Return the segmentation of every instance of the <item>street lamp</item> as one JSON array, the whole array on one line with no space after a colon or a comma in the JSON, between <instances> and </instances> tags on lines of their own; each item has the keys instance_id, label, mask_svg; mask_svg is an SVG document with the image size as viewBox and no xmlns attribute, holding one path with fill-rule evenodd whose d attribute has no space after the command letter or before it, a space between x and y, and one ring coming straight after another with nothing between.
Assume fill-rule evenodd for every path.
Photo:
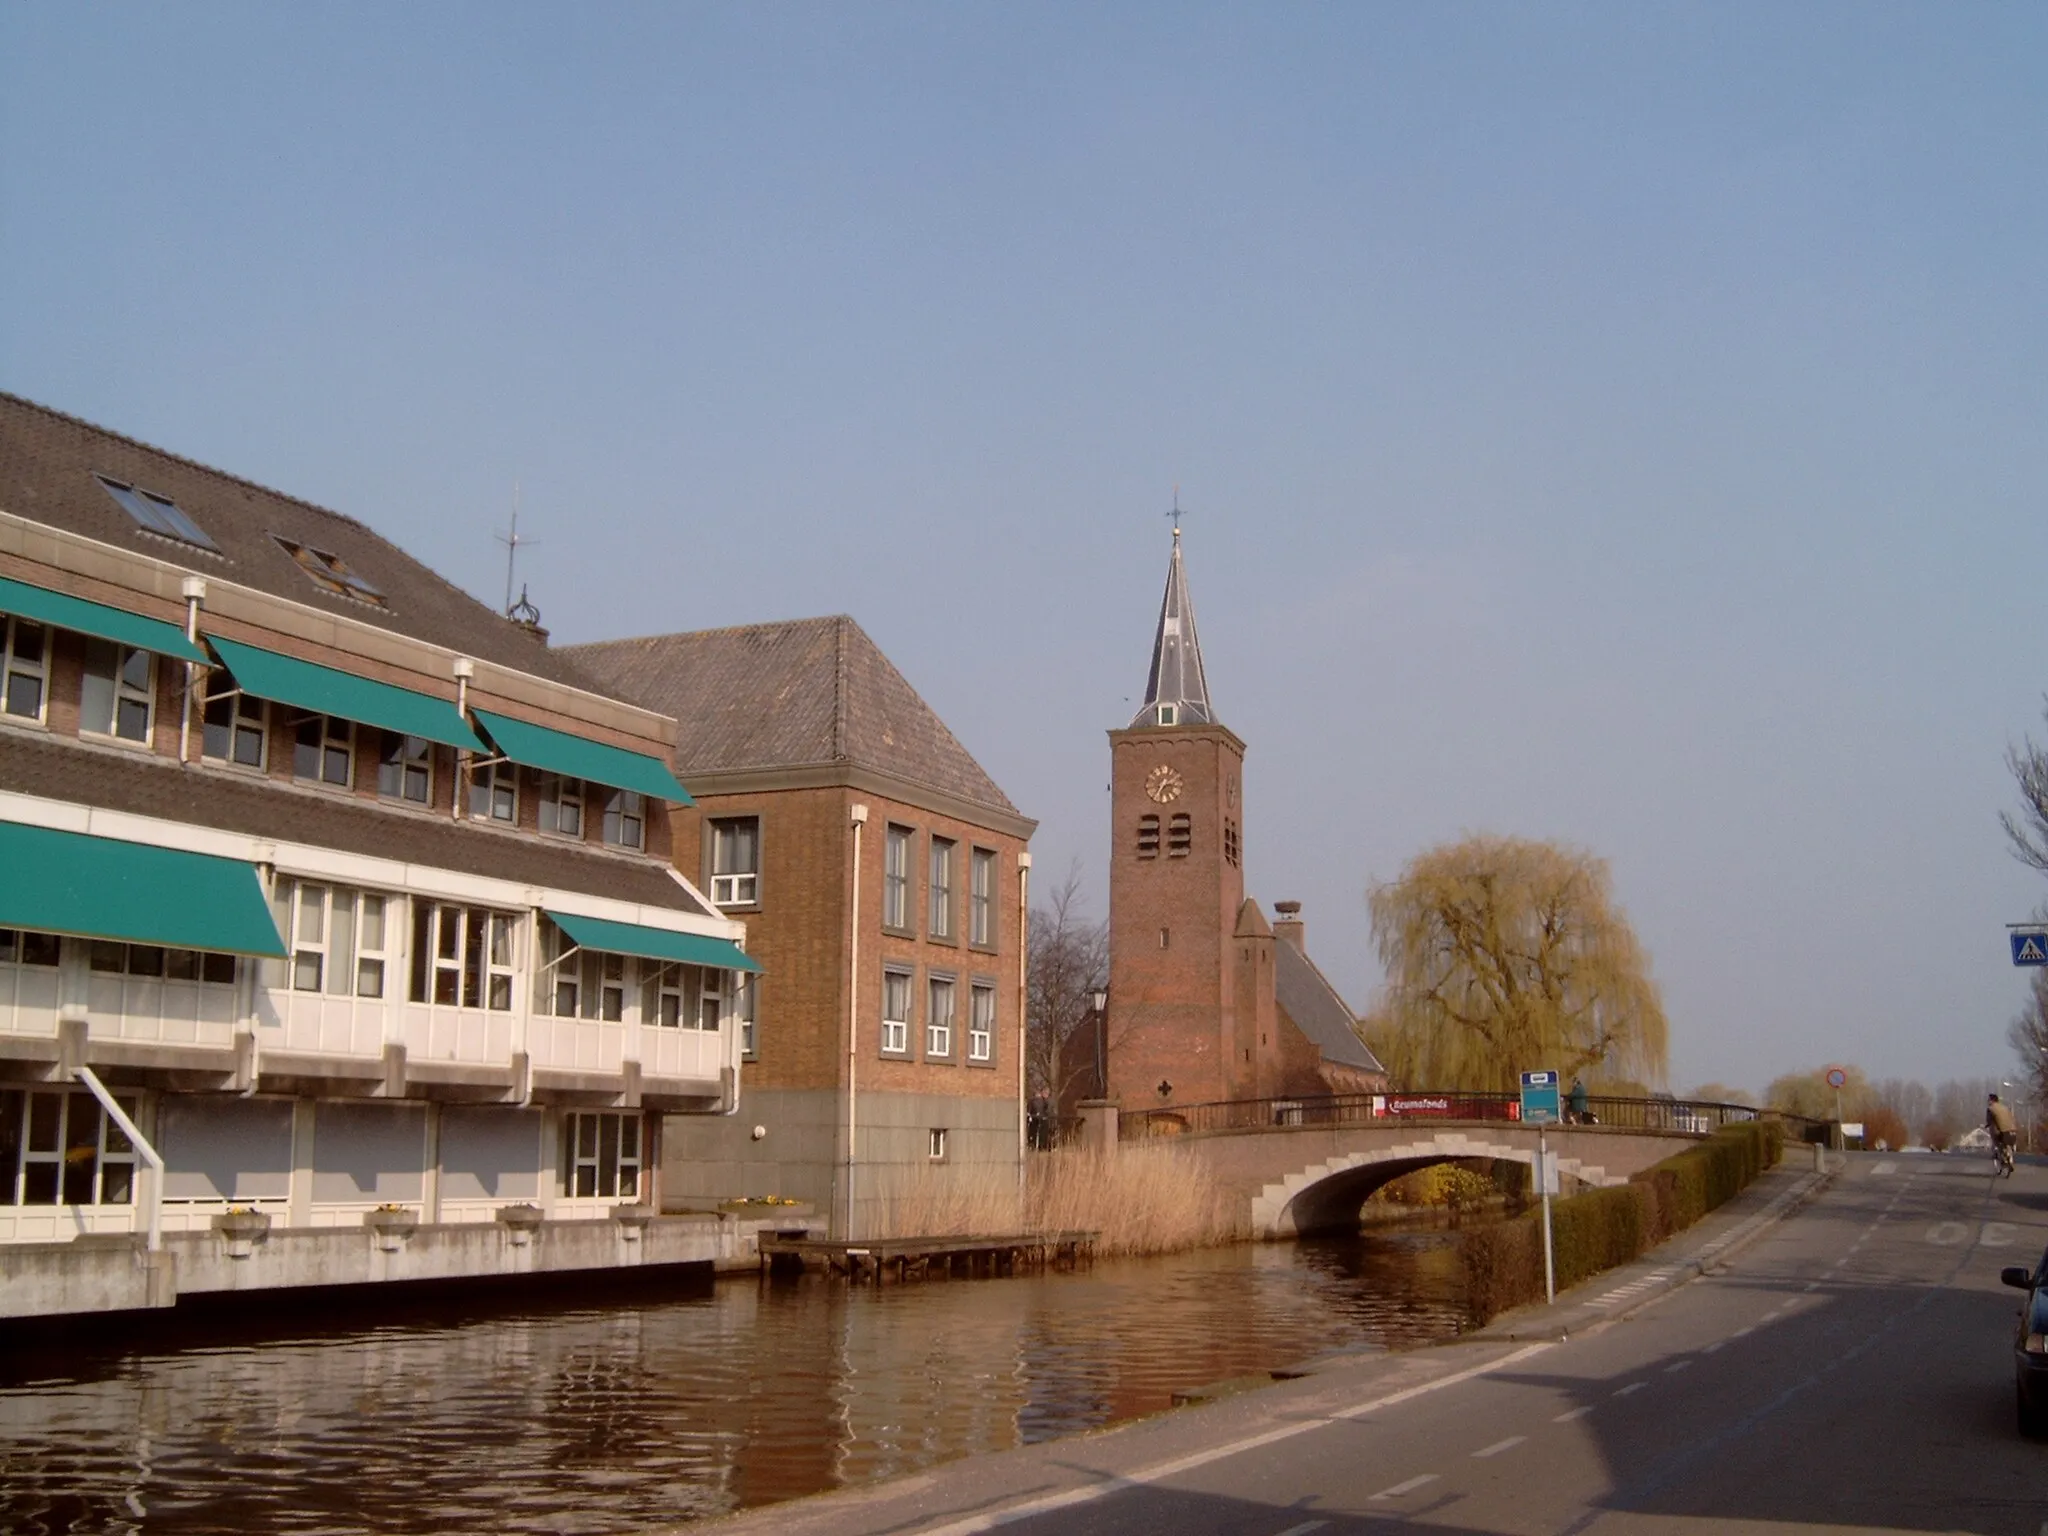
<instances>
[{"instance_id":1,"label":"street lamp","mask_svg":"<svg viewBox=\"0 0 2048 1536\"><path fill-rule=\"evenodd\" d=\"M1098 988L1091 994L1095 1022L1096 1085L1095 1098L1107 1099L1106 1060L1106 1007L1108 994L1105 989Z\"/></svg>"}]
</instances>

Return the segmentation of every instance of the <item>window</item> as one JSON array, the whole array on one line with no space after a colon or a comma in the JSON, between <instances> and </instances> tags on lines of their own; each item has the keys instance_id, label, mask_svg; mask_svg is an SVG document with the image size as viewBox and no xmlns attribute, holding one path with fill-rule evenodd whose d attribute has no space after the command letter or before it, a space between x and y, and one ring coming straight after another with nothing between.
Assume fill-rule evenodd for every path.
<instances>
[{"instance_id":1,"label":"window","mask_svg":"<svg viewBox=\"0 0 2048 1536\"><path fill-rule=\"evenodd\" d=\"M929 935L936 938L950 938L954 936L953 879L956 845L952 840L932 837L929 849Z\"/></svg>"},{"instance_id":2,"label":"window","mask_svg":"<svg viewBox=\"0 0 2048 1536\"><path fill-rule=\"evenodd\" d=\"M970 998L971 1005L968 1044L968 1061L978 1063L992 1063L995 1058L993 1049L996 1024L996 992L992 985L976 984L971 987Z\"/></svg>"},{"instance_id":3,"label":"window","mask_svg":"<svg viewBox=\"0 0 2048 1536\"><path fill-rule=\"evenodd\" d=\"M60 962L61 942L56 935L29 930L0 929L0 964L14 964L55 968Z\"/></svg>"},{"instance_id":4,"label":"window","mask_svg":"<svg viewBox=\"0 0 2048 1536\"><path fill-rule=\"evenodd\" d=\"M1226 818L1224 826L1224 852L1227 863L1234 867L1240 864L1241 850L1240 835L1237 823L1232 819Z\"/></svg>"},{"instance_id":5,"label":"window","mask_svg":"<svg viewBox=\"0 0 2048 1536\"><path fill-rule=\"evenodd\" d=\"M89 943L89 967L97 973L179 981L198 981L231 985L236 979L237 958L228 954L99 940Z\"/></svg>"},{"instance_id":6,"label":"window","mask_svg":"<svg viewBox=\"0 0 2048 1536\"><path fill-rule=\"evenodd\" d=\"M136 1157L131 1143L93 1096L83 1091L0 1089L0 1205L123 1205L134 1199ZM116 1094L115 1101L132 1120L139 1103L133 1094Z\"/></svg>"},{"instance_id":7,"label":"window","mask_svg":"<svg viewBox=\"0 0 2048 1536\"><path fill-rule=\"evenodd\" d=\"M1170 948L1170 928L1162 927L1159 931L1159 949L1164 950Z\"/></svg>"},{"instance_id":8,"label":"window","mask_svg":"<svg viewBox=\"0 0 2048 1536\"><path fill-rule=\"evenodd\" d=\"M543 963L535 1010L543 1015L622 1023L629 982L627 957L617 953L578 948L556 924L547 921L542 930ZM695 1028L689 996L696 968L648 961L639 963L641 1022L659 1027Z\"/></svg>"},{"instance_id":9,"label":"window","mask_svg":"<svg viewBox=\"0 0 2048 1536\"><path fill-rule=\"evenodd\" d=\"M515 765L501 761L473 767L470 780L469 813L475 819L517 824L517 769Z\"/></svg>"},{"instance_id":10,"label":"window","mask_svg":"<svg viewBox=\"0 0 2048 1536\"><path fill-rule=\"evenodd\" d=\"M338 556L274 535L276 541L317 587L324 591L381 607L387 605L382 591L356 573Z\"/></svg>"},{"instance_id":11,"label":"window","mask_svg":"<svg viewBox=\"0 0 2048 1536\"><path fill-rule=\"evenodd\" d=\"M295 778L347 788L352 784L353 727L351 722L324 715L313 715L300 720L296 727L293 770Z\"/></svg>"},{"instance_id":12,"label":"window","mask_svg":"<svg viewBox=\"0 0 2048 1536\"><path fill-rule=\"evenodd\" d=\"M1191 816L1187 813L1175 813L1170 819L1168 826L1167 847L1169 857L1186 857L1191 850Z\"/></svg>"},{"instance_id":13,"label":"window","mask_svg":"<svg viewBox=\"0 0 2048 1536\"><path fill-rule=\"evenodd\" d=\"M948 1144L948 1132L946 1128L931 1128L928 1133L928 1158L933 1161L942 1161L946 1159Z\"/></svg>"},{"instance_id":14,"label":"window","mask_svg":"<svg viewBox=\"0 0 2048 1536\"><path fill-rule=\"evenodd\" d=\"M580 839L583 834L583 786L580 780L569 779L553 774L542 774L540 784L539 827L542 832Z\"/></svg>"},{"instance_id":15,"label":"window","mask_svg":"<svg viewBox=\"0 0 2048 1536\"><path fill-rule=\"evenodd\" d=\"M216 674L210 683L203 713L202 750L203 758L261 770L266 760L267 712L265 703L240 691L226 674Z\"/></svg>"},{"instance_id":16,"label":"window","mask_svg":"<svg viewBox=\"0 0 2048 1536\"><path fill-rule=\"evenodd\" d=\"M103 487L140 527L155 534L218 553L218 546L187 514L168 498L104 476L97 476Z\"/></svg>"},{"instance_id":17,"label":"window","mask_svg":"<svg viewBox=\"0 0 2048 1536\"><path fill-rule=\"evenodd\" d=\"M512 983L514 916L485 910L415 901L410 996L414 1003L508 1012L512 1006Z\"/></svg>"},{"instance_id":18,"label":"window","mask_svg":"<svg viewBox=\"0 0 2048 1536\"><path fill-rule=\"evenodd\" d=\"M425 804L431 801L433 746L423 738L386 731L381 733L377 784L380 796Z\"/></svg>"},{"instance_id":19,"label":"window","mask_svg":"<svg viewBox=\"0 0 2048 1536\"><path fill-rule=\"evenodd\" d=\"M883 974L882 1037L881 1046L883 1053L907 1055L912 979L909 973L891 970Z\"/></svg>"},{"instance_id":20,"label":"window","mask_svg":"<svg viewBox=\"0 0 2048 1536\"><path fill-rule=\"evenodd\" d=\"M642 1116L636 1112L570 1112L563 1117L564 1179L566 1193L573 1198L637 1198L642 1160Z\"/></svg>"},{"instance_id":21,"label":"window","mask_svg":"<svg viewBox=\"0 0 2048 1536\"><path fill-rule=\"evenodd\" d=\"M385 995L387 898L379 894L310 882L279 879L273 907L290 952L289 983L291 991L378 999Z\"/></svg>"},{"instance_id":22,"label":"window","mask_svg":"<svg viewBox=\"0 0 2048 1536\"><path fill-rule=\"evenodd\" d=\"M1139 859L1155 859L1159 853L1160 833L1160 818L1155 814L1141 815L1138 824L1136 849Z\"/></svg>"},{"instance_id":23,"label":"window","mask_svg":"<svg viewBox=\"0 0 2048 1536\"><path fill-rule=\"evenodd\" d=\"M741 1055L749 1060L757 1056L758 1038L757 1028L759 991L762 983L758 975L742 973L736 979L734 998L734 1016L738 1022Z\"/></svg>"},{"instance_id":24,"label":"window","mask_svg":"<svg viewBox=\"0 0 2048 1536\"><path fill-rule=\"evenodd\" d=\"M993 851L977 848L971 854L970 883L969 939L973 945L987 947L993 944L995 898L996 856Z\"/></svg>"},{"instance_id":25,"label":"window","mask_svg":"<svg viewBox=\"0 0 2048 1536\"><path fill-rule=\"evenodd\" d=\"M912 833L909 828L892 824L886 827L883 892L883 927L900 930L908 928L909 865Z\"/></svg>"},{"instance_id":26,"label":"window","mask_svg":"<svg viewBox=\"0 0 2048 1536\"><path fill-rule=\"evenodd\" d=\"M145 744L149 738L153 713L154 657L147 651L125 647L106 640L88 639L81 691L80 730Z\"/></svg>"},{"instance_id":27,"label":"window","mask_svg":"<svg viewBox=\"0 0 2048 1536\"><path fill-rule=\"evenodd\" d=\"M928 982L927 1035L926 1056L934 1058L950 1058L952 1054L955 1006L955 984L951 978L932 977Z\"/></svg>"},{"instance_id":28,"label":"window","mask_svg":"<svg viewBox=\"0 0 2048 1536\"><path fill-rule=\"evenodd\" d=\"M1162 703L1157 706L1157 718L1160 726L1173 726L1177 724L1177 705L1169 703Z\"/></svg>"},{"instance_id":29,"label":"window","mask_svg":"<svg viewBox=\"0 0 2048 1536\"><path fill-rule=\"evenodd\" d=\"M645 834L644 797L637 792L626 790L611 790L607 796L602 821L602 839L607 845L637 849L644 848Z\"/></svg>"},{"instance_id":30,"label":"window","mask_svg":"<svg viewBox=\"0 0 2048 1536\"><path fill-rule=\"evenodd\" d=\"M712 856L712 901L721 906L757 904L759 899L759 820L753 817L714 820L711 824Z\"/></svg>"},{"instance_id":31,"label":"window","mask_svg":"<svg viewBox=\"0 0 2048 1536\"><path fill-rule=\"evenodd\" d=\"M47 694L47 665L48 631L41 625L19 618L0 619L0 709L10 716L41 721Z\"/></svg>"},{"instance_id":32,"label":"window","mask_svg":"<svg viewBox=\"0 0 2048 1536\"><path fill-rule=\"evenodd\" d=\"M685 1011L685 967L674 962L657 964L643 962L644 970L641 1020L643 1024L665 1028L680 1029L689 1021Z\"/></svg>"}]
</instances>

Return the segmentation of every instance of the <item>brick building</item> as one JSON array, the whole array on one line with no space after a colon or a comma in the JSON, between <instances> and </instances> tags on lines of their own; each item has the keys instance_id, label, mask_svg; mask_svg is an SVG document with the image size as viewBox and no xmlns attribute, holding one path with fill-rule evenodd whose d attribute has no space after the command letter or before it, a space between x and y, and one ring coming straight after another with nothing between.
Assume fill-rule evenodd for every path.
<instances>
[{"instance_id":1,"label":"brick building","mask_svg":"<svg viewBox=\"0 0 2048 1536\"><path fill-rule=\"evenodd\" d=\"M658 1199L661 1116L720 1115L737 1105L744 925L699 895L670 859L689 800L669 766L677 722L608 693L527 629L480 605L358 522L10 396L0 396L0 1280L0 1311L160 1303L180 1289L335 1283L639 1262L668 1240L634 1225ZM147 1235L148 1263L72 1238Z\"/></svg>"},{"instance_id":2,"label":"brick building","mask_svg":"<svg viewBox=\"0 0 2048 1536\"><path fill-rule=\"evenodd\" d=\"M1029 839L1034 829L853 619L834 617L567 647L568 657L625 695L680 722L672 761L696 798L674 818L676 863L729 916L746 921L749 953L764 969L742 994L748 1094L740 1118L671 1123L664 1186L671 1201L774 1194L815 1200L841 1235L875 1235L888 1220L887 1203L904 1190L1016 1183L1022 1154L1020 1042Z\"/></svg>"},{"instance_id":3,"label":"brick building","mask_svg":"<svg viewBox=\"0 0 2048 1536\"><path fill-rule=\"evenodd\" d=\"M1384 1071L1354 1030L1354 1014L1307 955L1299 903L1278 902L1279 922L1271 922L1244 889L1243 741L1220 721L1211 705L1176 526L1144 704L1128 727L1109 733L1112 761L1109 1000L1100 1043L1106 1082L1080 1081L1131 1110L1231 1099L1374 1090L1385 1087ZM1078 1054L1092 1058L1095 1045L1084 1040Z\"/></svg>"}]
</instances>

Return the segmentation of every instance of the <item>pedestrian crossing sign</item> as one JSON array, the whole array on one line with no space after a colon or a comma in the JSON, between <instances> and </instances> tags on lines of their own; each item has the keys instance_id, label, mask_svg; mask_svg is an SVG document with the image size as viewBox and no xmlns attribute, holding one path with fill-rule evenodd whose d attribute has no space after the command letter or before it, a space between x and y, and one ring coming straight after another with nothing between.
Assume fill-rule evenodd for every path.
<instances>
[{"instance_id":1,"label":"pedestrian crossing sign","mask_svg":"<svg viewBox=\"0 0 2048 1536\"><path fill-rule=\"evenodd\" d=\"M2048 931L2016 931L2009 934L2013 964L2017 966L2048 966Z\"/></svg>"}]
</instances>

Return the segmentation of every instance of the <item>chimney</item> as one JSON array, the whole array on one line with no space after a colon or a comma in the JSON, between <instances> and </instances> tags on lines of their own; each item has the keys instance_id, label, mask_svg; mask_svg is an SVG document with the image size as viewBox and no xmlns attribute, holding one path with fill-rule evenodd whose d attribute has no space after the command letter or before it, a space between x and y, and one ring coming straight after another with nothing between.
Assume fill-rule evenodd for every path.
<instances>
[{"instance_id":1,"label":"chimney","mask_svg":"<svg viewBox=\"0 0 2048 1536\"><path fill-rule=\"evenodd\" d=\"M1287 900L1274 902L1276 916L1273 926L1273 932L1277 938L1292 945L1297 951L1305 954L1305 926L1300 915L1302 902Z\"/></svg>"}]
</instances>

